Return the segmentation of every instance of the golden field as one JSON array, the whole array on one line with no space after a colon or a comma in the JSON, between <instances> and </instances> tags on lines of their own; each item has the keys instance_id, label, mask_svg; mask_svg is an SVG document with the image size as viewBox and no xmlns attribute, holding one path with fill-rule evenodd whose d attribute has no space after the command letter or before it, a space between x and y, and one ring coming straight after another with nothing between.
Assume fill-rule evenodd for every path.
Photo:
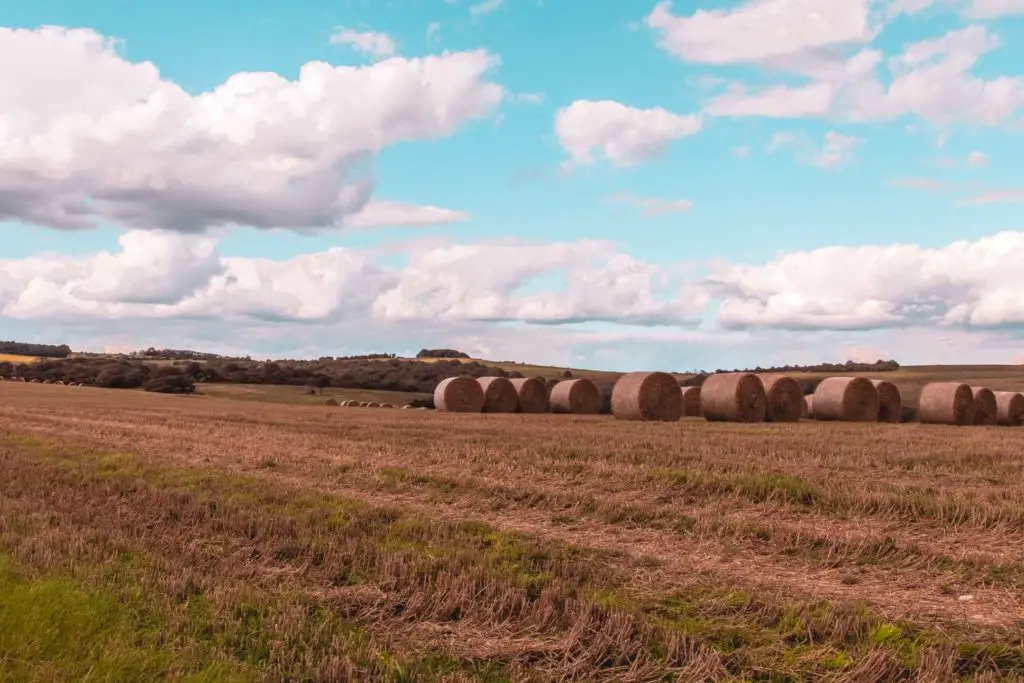
<instances>
[{"instance_id":1,"label":"golden field","mask_svg":"<svg viewBox=\"0 0 1024 683\"><path fill-rule=\"evenodd\" d=\"M7 383L0 383L0 650L0 679L17 681L186 679L360 681L1020 680L1024 665L1024 428L802 422L797 424L627 423L605 416L454 414L299 405L240 396L166 396L134 391ZM904 371L907 388L958 370ZM991 370L986 382L1018 383L1017 369Z\"/></svg>"},{"instance_id":2,"label":"golden field","mask_svg":"<svg viewBox=\"0 0 1024 683\"><path fill-rule=\"evenodd\" d=\"M37 358L39 357L14 354L8 354L0 353L0 362L21 363L29 363L39 359Z\"/></svg>"}]
</instances>

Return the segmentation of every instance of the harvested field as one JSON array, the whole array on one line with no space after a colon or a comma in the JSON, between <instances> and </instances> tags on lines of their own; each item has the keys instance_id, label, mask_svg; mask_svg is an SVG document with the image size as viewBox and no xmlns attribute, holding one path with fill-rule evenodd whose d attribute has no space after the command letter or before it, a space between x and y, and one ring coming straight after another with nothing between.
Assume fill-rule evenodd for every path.
<instances>
[{"instance_id":1,"label":"harvested field","mask_svg":"<svg viewBox=\"0 0 1024 683\"><path fill-rule=\"evenodd\" d=\"M595 681L714 680L949 680L1024 676L1024 495L1019 430L832 422L795 424L620 421L608 416L448 414L434 411L340 411L319 405L301 406L7 382L0 385L0 637L0 676L16 680L145 680L189 677L205 680L562 680Z\"/></svg>"}]
</instances>

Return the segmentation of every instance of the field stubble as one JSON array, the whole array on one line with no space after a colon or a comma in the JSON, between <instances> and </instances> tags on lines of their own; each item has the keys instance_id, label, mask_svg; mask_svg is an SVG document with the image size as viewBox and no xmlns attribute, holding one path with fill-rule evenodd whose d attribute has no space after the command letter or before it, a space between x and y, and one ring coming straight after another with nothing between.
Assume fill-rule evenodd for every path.
<instances>
[{"instance_id":1,"label":"field stubble","mask_svg":"<svg viewBox=\"0 0 1024 683\"><path fill-rule=\"evenodd\" d=\"M693 420L667 424L623 423L609 418L544 415L460 415L245 404L222 400L42 386L0 385L0 452L5 472L0 551L20 576L75 581L84 590L114 592L116 604L125 604L125 585L145 592L146 609L165 616L158 635L198 654L191 660L247 679L304 674L322 680L509 679L672 680L676 677L880 680L908 676L940 681L962 675L1023 674L1024 496L1020 430L870 424L722 425ZM128 579L112 580L109 558L126 557Z\"/></svg>"}]
</instances>

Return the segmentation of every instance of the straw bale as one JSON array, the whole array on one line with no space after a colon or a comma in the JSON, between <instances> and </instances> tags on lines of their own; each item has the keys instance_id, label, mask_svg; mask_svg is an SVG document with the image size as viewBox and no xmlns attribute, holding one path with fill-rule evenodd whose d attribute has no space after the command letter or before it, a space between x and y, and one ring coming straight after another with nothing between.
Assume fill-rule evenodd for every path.
<instances>
[{"instance_id":1,"label":"straw bale","mask_svg":"<svg viewBox=\"0 0 1024 683\"><path fill-rule=\"evenodd\" d=\"M701 413L708 421L752 423L764 421L767 413L767 398L762 381L757 375L749 373L717 373L711 375L704 381L701 392Z\"/></svg>"},{"instance_id":2,"label":"straw bale","mask_svg":"<svg viewBox=\"0 0 1024 683\"><path fill-rule=\"evenodd\" d=\"M601 396L597 385L591 380L585 379L570 379L562 381L555 385L550 394L551 409L554 413L567 414L599 414L601 406Z\"/></svg>"},{"instance_id":3,"label":"straw bale","mask_svg":"<svg viewBox=\"0 0 1024 683\"><path fill-rule=\"evenodd\" d=\"M1024 394L1006 391L994 392L997 406L997 424L1004 426L1020 426L1024 425Z\"/></svg>"},{"instance_id":4,"label":"straw bale","mask_svg":"<svg viewBox=\"0 0 1024 683\"><path fill-rule=\"evenodd\" d=\"M516 412L523 413L547 413L551 410L549 394L545 380L536 378L514 378L509 380L517 392L518 404Z\"/></svg>"},{"instance_id":5,"label":"straw bale","mask_svg":"<svg viewBox=\"0 0 1024 683\"><path fill-rule=\"evenodd\" d=\"M332 398L328 398L324 403L325 406L337 406L339 405L338 401Z\"/></svg>"},{"instance_id":6,"label":"straw bale","mask_svg":"<svg viewBox=\"0 0 1024 683\"><path fill-rule=\"evenodd\" d=\"M372 401L366 404L366 407L373 408L377 408L381 407L381 403Z\"/></svg>"},{"instance_id":7,"label":"straw bale","mask_svg":"<svg viewBox=\"0 0 1024 683\"><path fill-rule=\"evenodd\" d=\"M902 396L899 389L893 382L886 380L871 380L878 394L878 401L879 405L878 414L878 421L884 423L900 423L903 410Z\"/></svg>"},{"instance_id":8,"label":"straw bale","mask_svg":"<svg viewBox=\"0 0 1024 683\"><path fill-rule=\"evenodd\" d=\"M798 422L804 410L802 387L796 379L785 375L775 374L764 374L759 376L765 392L767 404L765 422Z\"/></svg>"},{"instance_id":9,"label":"straw bale","mask_svg":"<svg viewBox=\"0 0 1024 683\"><path fill-rule=\"evenodd\" d=\"M688 417L701 417L701 386L689 386L682 388L683 416Z\"/></svg>"},{"instance_id":10,"label":"straw bale","mask_svg":"<svg viewBox=\"0 0 1024 683\"><path fill-rule=\"evenodd\" d=\"M953 425L972 425L974 421L975 404L974 395L969 385L956 382L935 382L924 385L920 395L918 405L918 419L921 423Z\"/></svg>"},{"instance_id":11,"label":"straw bale","mask_svg":"<svg viewBox=\"0 0 1024 683\"><path fill-rule=\"evenodd\" d=\"M803 399L802 418L807 419L813 419L813 395L805 395Z\"/></svg>"},{"instance_id":12,"label":"straw bale","mask_svg":"<svg viewBox=\"0 0 1024 683\"><path fill-rule=\"evenodd\" d=\"M443 411L469 413L478 413L482 411L484 400L484 393L479 382L470 377L460 376L442 380L435 390L434 399L436 408Z\"/></svg>"},{"instance_id":13,"label":"straw bale","mask_svg":"<svg viewBox=\"0 0 1024 683\"><path fill-rule=\"evenodd\" d=\"M509 379L502 377L482 377L477 379L483 391L484 397L482 412L489 413L515 413L519 403L517 391Z\"/></svg>"},{"instance_id":14,"label":"straw bale","mask_svg":"<svg viewBox=\"0 0 1024 683\"><path fill-rule=\"evenodd\" d=\"M997 420L997 400L992 390L986 387L971 387L974 401L974 424L980 426L991 426L996 424Z\"/></svg>"},{"instance_id":15,"label":"straw bale","mask_svg":"<svg viewBox=\"0 0 1024 683\"><path fill-rule=\"evenodd\" d=\"M825 421L873 422L878 420L879 406L878 391L869 379L861 377L830 377L823 380L814 391L813 412L815 419Z\"/></svg>"},{"instance_id":16,"label":"straw bale","mask_svg":"<svg viewBox=\"0 0 1024 683\"><path fill-rule=\"evenodd\" d=\"M618 419L648 421L678 421L682 414L682 393L678 382L672 375L662 372L635 372L623 375L616 382L612 391L611 401L613 415Z\"/></svg>"}]
</instances>

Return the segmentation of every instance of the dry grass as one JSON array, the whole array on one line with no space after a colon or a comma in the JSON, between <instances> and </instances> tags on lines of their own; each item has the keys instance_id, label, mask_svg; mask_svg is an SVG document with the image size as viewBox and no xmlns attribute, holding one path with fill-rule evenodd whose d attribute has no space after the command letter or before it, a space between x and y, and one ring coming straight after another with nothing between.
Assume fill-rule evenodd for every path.
<instances>
[{"instance_id":1,"label":"dry grass","mask_svg":"<svg viewBox=\"0 0 1024 683\"><path fill-rule=\"evenodd\" d=\"M58 580L87 595L108 595L147 614L145 634L195 656L150 661L148 640L131 643L146 667L128 672L145 679L154 667L180 677L219 668L223 680L823 680L935 680L1024 675L1024 497L1019 429L851 423L735 424L687 420L669 423L626 422L604 416L447 414L430 411L354 411L105 390L5 383L0 391L0 560L16 568L23 585ZM21 680L79 680L75 663L97 655L67 656L68 675L45 677L56 656L27 639L0 638L0 673ZM43 623L34 602L25 600L26 624Z\"/></svg>"}]
</instances>

